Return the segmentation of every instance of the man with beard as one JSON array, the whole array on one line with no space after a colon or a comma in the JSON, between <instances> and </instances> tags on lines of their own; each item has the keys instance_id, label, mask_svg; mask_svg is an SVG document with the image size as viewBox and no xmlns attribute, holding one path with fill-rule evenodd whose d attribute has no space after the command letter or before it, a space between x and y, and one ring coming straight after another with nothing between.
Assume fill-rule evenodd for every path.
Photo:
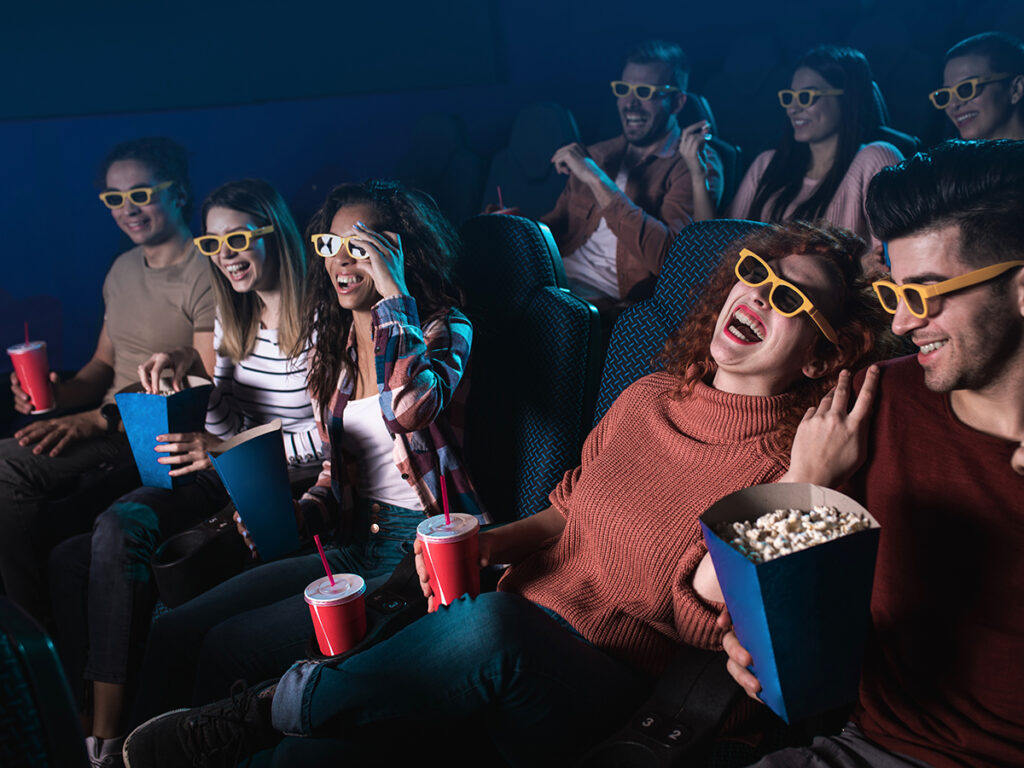
<instances>
[{"instance_id":1,"label":"man with beard","mask_svg":"<svg viewBox=\"0 0 1024 768\"><path fill-rule=\"evenodd\" d=\"M676 118L687 100L688 62L679 46L659 41L642 43L627 56L621 79L611 83L622 127L621 136L586 147L576 142L558 149L551 159L558 171L570 177L553 210L540 219L550 227L561 252L570 288L578 295L594 303L604 313L650 295L672 238L694 218L694 186L706 186L717 203L722 191L721 161L713 150L703 144L708 126L703 120L682 130ZM685 154L679 151L682 138L687 138Z\"/></svg>"},{"instance_id":2,"label":"man with beard","mask_svg":"<svg viewBox=\"0 0 1024 768\"><path fill-rule=\"evenodd\" d=\"M1024 577L1024 317L1024 140L951 141L880 172L870 184L866 204L874 234L888 243L892 276L873 285L896 333L910 338L919 349L917 356L898 359L868 373L856 406L847 412L850 378L841 379L836 392L805 417L795 441L788 480L837 486L863 504L882 524L871 605L872 625L864 660L857 706L841 735L816 739L810 747L768 755L758 766L848 767L865 765L905 768L909 766L1023 765L1024 757ZM730 672L752 697L760 690L749 656L731 631L724 639Z\"/></svg>"}]
</instances>

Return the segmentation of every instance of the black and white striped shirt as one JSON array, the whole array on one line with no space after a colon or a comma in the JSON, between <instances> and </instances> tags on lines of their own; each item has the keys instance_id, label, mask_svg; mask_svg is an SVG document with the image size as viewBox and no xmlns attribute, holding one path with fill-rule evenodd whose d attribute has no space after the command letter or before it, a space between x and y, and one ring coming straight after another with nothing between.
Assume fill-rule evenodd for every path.
<instances>
[{"instance_id":1,"label":"black and white striped shirt","mask_svg":"<svg viewBox=\"0 0 1024 768\"><path fill-rule=\"evenodd\" d=\"M306 384L309 347L294 358L285 357L278 346L278 330L260 328L252 354L237 364L217 352L214 376L214 389L210 399L205 428L219 438L225 440L243 431L278 418L282 421L285 452L290 465L324 460L324 449L316 426ZM214 349L219 349L222 339L222 328L218 316L214 329Z\"/></svg>"}]
</instances>

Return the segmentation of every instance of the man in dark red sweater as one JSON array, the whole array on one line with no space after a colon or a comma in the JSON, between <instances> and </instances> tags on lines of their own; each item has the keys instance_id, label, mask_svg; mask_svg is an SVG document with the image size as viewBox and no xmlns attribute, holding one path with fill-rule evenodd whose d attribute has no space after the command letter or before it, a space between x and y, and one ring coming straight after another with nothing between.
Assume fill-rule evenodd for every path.
<instances>
[{"instance_id":1,"label":"man in dark red sweater","mask_svg":"<svg viewBox=\"0 0 1024 768\"><path fill-rule=\"evenodd\" d=\"M875 234L888 244L892 280L875 283L882 305L893 314L893 331L911 339L921 351L861 375L862 400L874 398L870 414L863 405L848 412L849 379L800 426L788 480L837 485L864 504L882 525L872 602L872 626L862 670L859 698L851 720L840 735L816 740L811 747L768 755L758 766L1024 766L1024 142L970 142L954 141L880 172L871 183L866 203ZM754 696L761 686L747 668L749 657L730 632L725 641L732 676Z\"/></svg>"}]
</instances>

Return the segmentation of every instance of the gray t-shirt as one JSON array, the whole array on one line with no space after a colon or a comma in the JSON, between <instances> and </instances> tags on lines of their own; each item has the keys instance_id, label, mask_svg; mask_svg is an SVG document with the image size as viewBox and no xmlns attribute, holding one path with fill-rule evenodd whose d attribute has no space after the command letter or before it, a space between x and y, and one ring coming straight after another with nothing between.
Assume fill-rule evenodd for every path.
<instances>
[{"instance_id":1,"label":"gray t-shirt","mask_svg":"<svg viewBox=\"0 0 1024 768\"><path fill-rule=\"evenodd\" d=\"M114 393L138 380L138 366L155 353L193 344L193 333L214 331L215 300L206 258L193 246L184 260L164 268L152 268L146 264L141 246L136 247L118 257L108 273L103 286L106 329L114 348L114 381L104 400L112 402Z\"/></svg>"}]
</instances>

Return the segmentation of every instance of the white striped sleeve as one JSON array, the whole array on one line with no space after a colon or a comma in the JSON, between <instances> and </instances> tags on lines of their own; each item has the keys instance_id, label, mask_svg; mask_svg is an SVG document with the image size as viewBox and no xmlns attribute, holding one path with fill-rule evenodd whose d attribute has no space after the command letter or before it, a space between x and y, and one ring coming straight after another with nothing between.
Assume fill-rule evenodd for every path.
<instances>
[{"instance_id":1,"label":"white striped sleeve","mask_svg":"<svg viewBox=\"0 0 1024 768\"><path fill-rule=\"evenodd\" d=\"M233 388L235 376L235 366L229 358L219 352L223 334L218 311L214 324L214 347L216 354L214 373L214 387L210 397L206 419L206 430L220 439L225 440L235 435L245 427L243 415L235 402Z\"/></svg>"}]
</instances>

